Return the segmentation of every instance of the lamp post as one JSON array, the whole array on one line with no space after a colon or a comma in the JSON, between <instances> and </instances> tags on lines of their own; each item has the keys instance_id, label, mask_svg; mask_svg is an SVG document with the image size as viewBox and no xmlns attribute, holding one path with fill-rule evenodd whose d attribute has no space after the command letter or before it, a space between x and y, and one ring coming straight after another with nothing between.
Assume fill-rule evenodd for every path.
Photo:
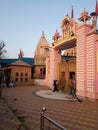
<instances>
[{"instance_id":1,"label":"lamp post","mask_svg":"<svg viewBox=\"0 0 98 130\"><path fill-rule=\"evenodd\" d=\"M42 107L42 111L40 119L40 130L44 130L44 114L46 110L46 108L44 107Z\"/></svg>"}]
</instances>

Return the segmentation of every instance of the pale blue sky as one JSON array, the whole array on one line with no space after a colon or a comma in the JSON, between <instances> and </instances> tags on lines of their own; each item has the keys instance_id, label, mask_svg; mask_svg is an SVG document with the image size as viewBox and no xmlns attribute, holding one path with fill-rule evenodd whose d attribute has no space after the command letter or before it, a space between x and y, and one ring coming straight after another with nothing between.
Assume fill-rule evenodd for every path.
<instances>
[{"instance_id":1,"label":"pale blue sky","mask_svg":"<svg viewBox=\"0 0 98 130\"><path fill-rule=\"evenodd\" d=\"M4 41L6 45L5 50L6 48L7 52L6 56L9 58L17 58L19 53L20 49L22 49L24 53L24 57L34 57L34 52L36 48L36 46L41 36L43 30L48 42L51 43L52 43L52 36L53 36L56 29L61 33L61 23L64 18L68 12L69 17L70 15L71 17L71 12L72 6L73 4L74 12L74 18L78 23L78 18L80 17L81 13L84 9L84 8L90 13L94 11L95 11L96 0L0 0L0 41Z\"/></svg>"}]
</instances>

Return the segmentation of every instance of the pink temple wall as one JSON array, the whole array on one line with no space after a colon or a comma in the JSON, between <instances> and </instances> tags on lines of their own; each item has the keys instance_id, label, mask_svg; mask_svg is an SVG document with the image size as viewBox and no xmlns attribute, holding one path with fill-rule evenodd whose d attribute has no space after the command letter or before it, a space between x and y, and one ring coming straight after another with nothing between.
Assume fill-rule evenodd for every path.
<instances>
[{"instance_id":1,"label":"pink temple wall","mask_svg":"<svg viewBox=\"0 0 98 130\"><path fill-rule=\"evenodd\" d=\"M96 40L95 42L95 36L93 35L88 35L87 37L86 52L87 52L86 57L87 60L86 65L87 67L86 72L87 82L86 80L87 86L87 97L94 98L95 98L95 85L96 87L95 78L95 52L96 54L95 49L95 44Z\"/></svg>"},{"instance_id":2,"label":"pink temple wall","mask_svg":"<svg viewBox=\"0 0 98 130\"><path fill-rule=\"evenodd\" d=\"M89 98L94 99L98 99L98 33L94 32L96 31L92 29L90 25L84 24L83 24L77 28L76 31L77 37L76 48L77 52L76 63L76 77L77 95L78 95ZM53 86L53 81L54 79L58 79L58 64L60 63L61 59L61 55L60 51L56 50L52 49L48 58L47 56L46 65L46 85L50 87L52 90Z\"/></svg>"},{"instance_id":3,"label":"pink temple wall","mask_svg":"<svg viewBox=\"0 0 98 130\"><path fill-rule=\"evenodd\" d=\"M98 99L98 73L96 73L96 61L98 57L96 59L96 53L98 49L98 44L96 47L96 35L91 33L91 35L86 35L93 30L92 29L90 26L89 26L85 24L83 25L77 29L77 56L76 60L77 64L76 66L77 70L76 74L77 76L77 95L82 95L80 96L96 99Z\"/></svg>"}]
</instances>

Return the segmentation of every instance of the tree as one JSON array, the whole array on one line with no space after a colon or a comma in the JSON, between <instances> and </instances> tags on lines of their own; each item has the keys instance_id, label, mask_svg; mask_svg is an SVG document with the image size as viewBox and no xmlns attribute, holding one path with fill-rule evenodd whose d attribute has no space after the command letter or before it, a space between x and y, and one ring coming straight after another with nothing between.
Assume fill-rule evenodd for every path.
<instances>
[{"instance_id":1,"label":"tree","mask_svg":"<svg viewBox=\"0 0 98 130\"><path fill-rule=\"evenodd\" d=\"M4 53L8 52L4 49L5 45L4 41L1 41L0 44L0 59L2 59ZM1 84L2 80L2 75L0 71L0 101L2 98L2 88ZM0 65L0 67L1 67L1 66Z\"/></svg>"},{"instance_id":2,"label":"tree","mask_svg":"<svg viewBox=\"0 0 98 130\"><path fill-rule=\"evenodd\" d=\"M4 49L5 45L4 41L1 41L0 44L0 59L2 59L4 54L4 53L8 52Z\"/></svg>"}]
</instances>

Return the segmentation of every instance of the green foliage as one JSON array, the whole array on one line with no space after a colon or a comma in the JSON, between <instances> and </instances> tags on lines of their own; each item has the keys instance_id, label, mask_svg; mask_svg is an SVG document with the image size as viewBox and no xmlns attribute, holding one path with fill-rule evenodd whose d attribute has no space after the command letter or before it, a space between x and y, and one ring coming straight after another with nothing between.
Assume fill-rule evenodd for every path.
<instances>
[{"instance_id":1,"label":"green foliage","mask_svg":"<svg viewBox=\"0 0 98 130\"><path fill-rule=\"evenodd\" d=\"M1 60L4 54L4 53L8 52L4 49L5 45L4 41L1 41L0 44L0 58Z\"/></svg>"}]
</instances>

